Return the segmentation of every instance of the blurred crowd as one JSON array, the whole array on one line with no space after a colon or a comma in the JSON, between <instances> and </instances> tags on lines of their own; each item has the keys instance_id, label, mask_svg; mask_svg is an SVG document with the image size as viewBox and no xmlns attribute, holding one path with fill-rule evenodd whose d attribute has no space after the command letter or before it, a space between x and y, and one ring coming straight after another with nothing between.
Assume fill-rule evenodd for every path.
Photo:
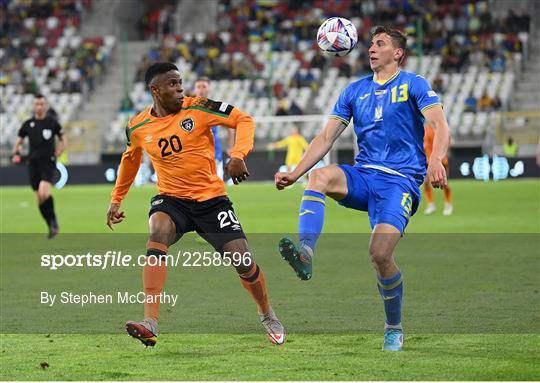
<instances>
[{"instance_id":1,"label":"blurred crowd","mask_svg":"<svg viewBox=\"0 0 540 383\"><path fill-rule=\"evenodd\" d=\"M298 50L300 41L310 41L314 45L317 29L322 21L328 17L339 16L351 19L358 29L359 41L367 47L370 31L375 25L388 24L404 31L410 36L410 51L414 52L421 48L425 54L441 54L443 58L443 70L459 71L469 62L473 61L489 67L492 71L505 71L510 53L523 51L517 33L529 31L530 18L529 14L517 15L511 10L503 19L494 19L488 1L457 0L453 1L436 0L323 0L284 2L272 1L258 2L253 0L245 1L238 5L238 1L221 0L218 24L220 30L232 31L231 41L241 40L247 35L250 41L271 41L273 50ZM336 60L333 65L340 68L340 72L361 75L367 72L366 62L361 55L355 66L349 68L342 60ZM421 47L414 41L420 27L423 34Z\"/></svg>"},{"instance_id":2,"label":"blurred crowd","mask_svg":"<svg viewBox=\"0 0 540 383\"><path fill-rule=\"evenodd\" d=\"M34 93L41 92L39 80L40 74L45 76L45 82L53 93L73 93L93 90L96 79L105 67L107 58L100 49L103 43L103 37L81 40L77 33L83 14L92 8L92 0L63 0L61 1L14 1L1 3L0 22L2 33L0 40L0 85L9 84L16 87L16 93Z\"/></svg>"},{"instance_id":3,"label":"blurred crowd","mask_svg":"<svg viewBox=\"0 0 540 383\"><path fill-rule=\"evenodd\" d=\"M177 2L174 0L167 0L166 4L146 12L142 17L139 24L139 29L145 39L154 39L171 34L174 30L174 15L175 7Z\"/></svg>"},{"instance_id":4,"label":"blurred crowd","mask_svg":"<svg viewBox=\"0 0 540 383\"><path fill-rule=\"evenodd\" d=\"M518 15L511 11L502 19L494 19L488 1L442 0L301 0L281 2L276 0L219 0L218 33L181 36L165 35L141 62L137 72L137 81L141 80L145 70L150 63L159 60L177 61L180 57L191 64L197 77L205 76L214 79L260 79L263 66L258 55L270 53L250 52L250 43L267 42L271 44L271 51L293 51L301 66L291 79L279 79L271 83L267 81L254 82L250 88L251 97L261 97L272 95L281 100L286 94L286 89L309 86L315 91L319 85L313 70L317 69L321 71L330 66L337 68L341 77L361 76L369 73L367 54L370 31L375 25L386 24L392 25L406 32L409 37L409 55L421 54L438 54L442 56L441 69L445 72L461 72L470 64L475 64L495 72L504 72L513 65L513 53L522 53L523 47L518 33L529 31L530 15ZM359 39L359 57L353 61L346 58L335 58L329 60L317 49L314 37L321 22L332 15L351 19L358 29ZM152 19L160 25L165 25L163 9L168 9L169 4L156 13ZM305 46L315 52L310 60L305 59ZM497 100L491 100L489 108L497 108ZM422 34L421 45L415 37ZM484 108L485 102L474 108Z\"/></svg>"}]
</instances>

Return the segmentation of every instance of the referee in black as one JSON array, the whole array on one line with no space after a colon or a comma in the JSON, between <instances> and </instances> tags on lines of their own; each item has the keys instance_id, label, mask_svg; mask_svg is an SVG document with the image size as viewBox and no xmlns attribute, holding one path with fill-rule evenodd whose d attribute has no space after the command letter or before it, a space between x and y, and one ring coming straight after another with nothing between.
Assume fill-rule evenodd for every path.
<instances>
[{"instance_id":1,"label":"referee in black","mask_svg":"<svg viewBox=\"0 0 540 383\"><path fill-rule=\"evenodd\" d=\"M49 232L48 238L52 238L58 234L59 228L54 209L54 205L53 198L51 194L52 184L55 177L56 167L56 158L61 155L66 145L66 141L61 127L57 120L51 117L47 116L48 106L46 98L41 94L36 94L33 103L33 110L34 116L23 123L18 133L18 137L14 147L14 151L12 159L14 163L21 163L20 151L25 137L29 138L28 168L31 188L36 192L40 211L48 226ZM58 137L58 145L56 145L56 137Z\"/></svg>"}]
</instances>

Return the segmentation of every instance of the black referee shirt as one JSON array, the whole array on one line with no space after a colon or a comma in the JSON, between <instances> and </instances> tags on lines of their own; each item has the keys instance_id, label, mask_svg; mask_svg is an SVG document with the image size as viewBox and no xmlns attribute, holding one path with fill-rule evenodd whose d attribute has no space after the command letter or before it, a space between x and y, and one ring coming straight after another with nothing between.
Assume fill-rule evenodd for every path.
<instances>
[{"instance_id":1,"label":"black referee shirt","mask_svg":"<svg viewBox=\"0 0 540 383\"><path fill-rule=\"evenodd\" d=\"M23 138L28 136L30 148L28 157L30 161L40 158L49 158L55 156L55 136L62 137L63 133L61 126L56 120L50 117L46 117L43 119L37 119L34 117L24 122L18 133L19 137Z\"/></svg>"}]
</instances>

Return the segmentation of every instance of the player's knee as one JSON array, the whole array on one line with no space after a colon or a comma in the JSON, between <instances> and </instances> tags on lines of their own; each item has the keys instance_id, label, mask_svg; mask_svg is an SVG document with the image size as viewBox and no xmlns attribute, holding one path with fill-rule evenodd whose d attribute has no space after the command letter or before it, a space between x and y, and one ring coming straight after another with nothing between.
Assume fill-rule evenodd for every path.
<instances>
[{"instance_id":1,"label":"player's knee","mask_svg":"<svg viewBox=\"0 0 540 383\"><path fill-rule=\"evenodd\" d=\"M176 235L175 230L175 226L171 219L165 214L158 214L160 213L151 215L149 222L149 227L150 231L149 240L155 242L157 242L169 245L174 243L174 239Z\"/></svg>"},{"instance_id":2,"label":"player's knee","mask_svg":"<svg viewBox=\"0 0 540 383\"><path fill-rule=\"evenodd\" d=\"M311 171L309 175L308 185L308 189L318 191L322 193L326 193L331 179L328 169L321 168L323 169L315 169Z\"/></svg>"},{"instance_id":3,"label":"player's knee","mask_svg":"<svg viewBox=\"0 0 540 383\"><path fill-rule=\"evenodd\" d=\"M50 194L46 191L41 191L41 190L37 192L37 196L39 204L41 204L47 200L49 198Z\"/></svg>"},{"instance_id":4,"label":"player's knee","mask_svg":"<svg viewBox=\"0 0 540 383\"><path fill-rule=\"evenodd\" d=\"M379 266L384 265L390 262L391 262L392 256L392 252L385 248L377 245L375 244L371 244L369 248L369 252L372 263L376 266Z\"/></svg>"},{"instance_id":5,"label":"player's knee","mask_svg":"<svg viewBox=\"0 0 540 383\"><path fill-rule=\"evenodd\" d=\"M254 263L246 240L241 238L229 242L223 246L222 251L223 257L229 258L231 259L231 263L239 274L243 274L250 271Z\"/></svg>"}]
</instances>

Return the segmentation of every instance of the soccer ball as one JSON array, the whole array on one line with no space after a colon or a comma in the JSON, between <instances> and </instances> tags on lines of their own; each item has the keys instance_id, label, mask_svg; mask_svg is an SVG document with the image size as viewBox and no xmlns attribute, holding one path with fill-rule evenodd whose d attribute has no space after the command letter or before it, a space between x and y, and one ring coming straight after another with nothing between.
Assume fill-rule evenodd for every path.
<instances>
[{"instance_id":1,"label":"soccer ball","mask_svg":"<svg viewBox=\"0 0 540 383\"><path fill-rule=\"evenodd\" d=\"M320 48L326 55L335 56L346 56L354 47L358 41L357 31L353 23L348 19L337 17L332 17L322 23L318 30L317 37L317 43Z\"/></svg>"}]
</instances>

